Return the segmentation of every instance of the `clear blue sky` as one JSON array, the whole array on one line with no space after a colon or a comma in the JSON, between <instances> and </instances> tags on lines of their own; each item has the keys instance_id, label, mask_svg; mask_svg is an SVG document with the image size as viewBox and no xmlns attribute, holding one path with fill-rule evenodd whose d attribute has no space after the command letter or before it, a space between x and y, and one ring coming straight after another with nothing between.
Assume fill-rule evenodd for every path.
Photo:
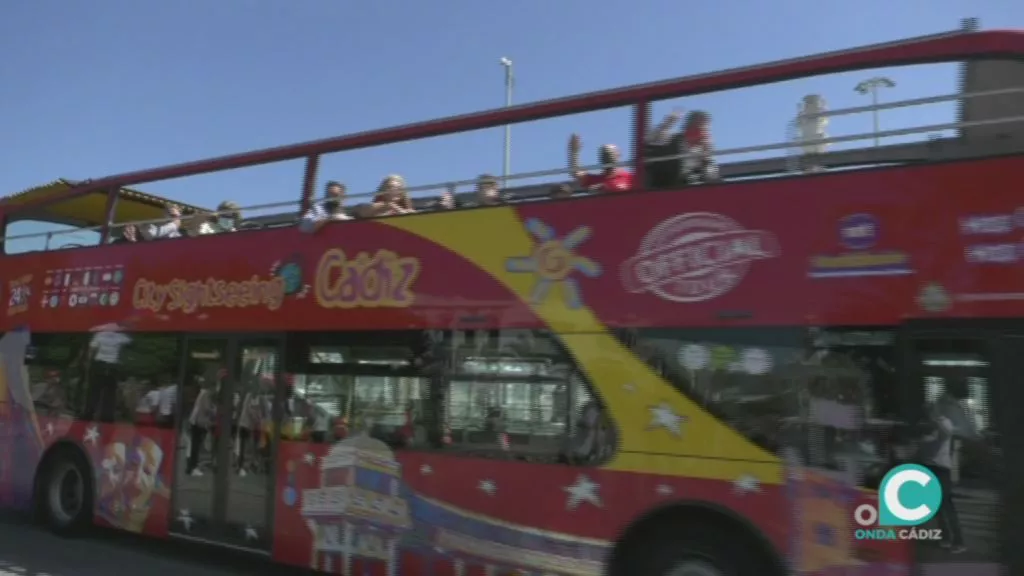
<instances>
[{"instance_id":1,"label":"clear blue sky","mask_svg":"<svg viewBox=\"0 0 1024 576\"><path fill-rule=\"evenodd\" d=\"M61 177L81 179L502 106L504 98L502 55L515 61L517 102L531 101L952 29L966 16L980 17L984 28L1024 28L1024 3L1019 0L863 0L856 2L785 0L780 2L645 0L630 3L605 0L430 0L301 0L35 0L3 3L0 14L0 118L5 142L0 174L0 194L9 194ZM351 193L370 191L386 173L401 173L410 184L425 184L501 172L502 130L496 129L331 156L324 160L319 178L346 181ZM802 94L821 93L834 109L866 103L851 87L871 73L837 75L691 98L674 104L712 112L716 145L723 148L779 142ZM629 110L616 110L515 126L512 167L515 172L563 167L566 136L575 130L583 136L587 160L601 142L617 142L628 150ZM301 183L300 161L138 187L182 201L212 206L224 198L251 205L296 198ZM938 65L881 71L899 83L884 98L902 99L955 91L956 67ZM884 113L884 128L940 123L952 119L951 104ZM835 135L870 131L869 115L835 118L830 131Z\"/></svg>"}]
</instances>

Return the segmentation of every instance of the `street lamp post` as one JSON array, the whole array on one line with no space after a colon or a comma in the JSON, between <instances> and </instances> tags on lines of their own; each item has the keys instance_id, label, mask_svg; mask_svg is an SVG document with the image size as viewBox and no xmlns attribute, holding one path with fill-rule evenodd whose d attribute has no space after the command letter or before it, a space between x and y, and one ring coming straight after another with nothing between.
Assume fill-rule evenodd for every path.
<instances>
[{"instance_id":1,"label":"street lamp post","mask_svg":"<svg viewBox=\"0 0 1024 576\"><path fill-rule=\"evenodd\" d=\"M502 57L499 61L505 71L505 108L512 107L514 78L513 71L513 63L508 57ZM508 181L510 174L511 152L511 124L506 124L504 128L503 170L502 188L507 187Z\"/></svg>"},{"instance_id":2,"label":"street lamp post","mask_svg":"<svg viewBox=\"0 0 1024 576\"><path fill-rule=\"evenodd\" d=\"M872 99L873 130L875 135L874 142L875 147L879 147L879 139L877 135L880 130L879 124L878 97L878 90L881 88L892 88L896 86L896 82L887 77L875 77L862 81L855 86L854 90L862 95L870 95Z\"/></svg>"}]
</instances>

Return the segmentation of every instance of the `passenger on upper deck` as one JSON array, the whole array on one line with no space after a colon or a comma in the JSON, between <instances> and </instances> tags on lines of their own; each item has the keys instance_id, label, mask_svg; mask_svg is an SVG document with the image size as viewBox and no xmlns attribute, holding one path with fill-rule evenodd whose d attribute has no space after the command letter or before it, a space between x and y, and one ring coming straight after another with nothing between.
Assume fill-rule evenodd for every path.
<instances>
[{"instance_id":1,"label":"passenger on upper deck","mask_svg":"<svg viewBox=\"0 0 1024 576\"><path fill-rule=\"evenodd\" d=\"M149 239L176 238L182 236L180 231L182 223L180 209L174 205L169 205L166 211L167 223L161 225L149 224L144 230L143 236Z\"/></svg>"},{"instance_id":2,"label":"passenger on upper deck","mask_svg":"<svg viewBox=\"0 0 1024 576\"><path fill-rule=\"evenodd\" d=\"M434 207L441 210L450 210L458 208L456 196L457 189L454 184L450 184L444 192L439 197Z\"/></svg>"},{"instance_id":3,"label":"passenger on upper deck","mask_svg":"<svg viewBox=\"0 0 1024 576\"><path fill-rule=\"evenodd\" d=\"M223 201L218 205L216 222L213 228L215 232L220 233L237 231L236 227L241 218L240 206L236 203L232 201Z\"/></svg>"},{"instance_id":4,"label":"passenger on upper deck","mask_svg":"<svg viewBox=\"0 0 1024 576\"><path fill-rule=\"evenodd\" d=\"M456 195L456 188L452 184L439 198L436 207L443 210L462 208L467 208L502 205L508 201L502 196L498 179L490 174L483 174L478 177L474 198L470 199L458 199Z\"/></svg>"},{"instance_id":5,"label":"passenger on upper deck","mask_svg":"<svg viewBox=\"0 0 1024 576\"><path fill-rule=\"evenodd\" d=\"M344 200L346 189L344 185L336 181L329 181L325 186L325 195L323 200L314 202L300 220L299 227L302 232L309 233L314 233L318 231L329 221L350 220L351 218L344 210Z\"/></svg>"},{"instance_id":6,"label":"passenger on upper deck","mask_svg":"<svg viewBox=\"0 0 1024 576\"><path fill-rule=\"evenodd\" d=\"M549 192L551 199L560 199L571 198L573 194L573 188L568 184L557 184L552 187Z\"/></svg>"},{"instance_id":7,"label":"passenger on upper deck","mask_svg":"<svg viewBox=\"0 0 1024 576\"><path fill-rule=\"evenodd\" d=\"M687 116L681 131L673 135L669 133L682 117L682 112L678 109L672 111L661 123L651 130L647 138L645 153L645 158L674 158L649 163L647 173L648 185L652 188L662 188L713 181L718 179L718 169L712 154L713 150L710 134L710 116L704 111L691 111Z\"/></svg>"},{"instance_id":8,"label":"passenger on upper deck","mask_svg":"<svg viewBox=\"0 0 1024 576\"><path fill-rule=\"evenodd\" d=\"M187 222L185 226L185 231L188 236L195 237L212 234L216 233L211 223L212 218L212 214L204 211L200 211L192 215L187 216Z\"/></svg>"},{"instance_id":9,"label":"passenger on upper deck","mask_svg":"<svg viewBox=\"0 0 1024 576\"><path fill-rule=\"evenodd\" d=\"M122 228L120 236L111 241L116 244L123 243L134 243L142 239L137 235L137 227L133 224L127 224Z\"/></svg>"},{"instance_id":10,"label":"passenger on upper deck","mask_svg":"<svg viewBox=\"0 0 1024 576\"><path fill-rule=\"evenodd\" d=\"M578 134L573 134L570 138L568 146L568 153L569 173L583 189L590 191L607 192L620 192L632 190L633 184L633 174L624 168L613 166L620 161L620 153L616 146L609 144L601 146L598 156L599 163L603 165L602 172L590 174L580 170L579 153L582 147L582 143Z\"/></svg>"},{"instance_id":11,"label":"passenger on upper deck","mask_svg":"<svg viewBox=\"0 0 1024 576\"><path fill-rule=\"evenodd\" d=\"M689 113L684 123L682 135L685 151L688 155L684 160L683 166L684 174L689 183L702 183L718 180L719 174L717 164L713 156L713 145L710 134L710 116L707 112L696 110Z\"/></svg>"},{"instance_id":12,"label":"passenger on upper deck","mask_svg":"<svg viewBox=\"0 0 1024 576\"><path fill-rule=\"evenodd\" d=\"M411 199L405 188L405 181L400 175L392 174L384 178L378 188L377 193L370 204L363 206L360 211L362 216L369 217L387 216L411 213L415 212Z\"/></svg>"},{"instance_id":13,"label":"passenger on upper deck","mask_svg":"<svg viewBox=\"0 0 1024 576\"><path fill-rule=\"evenodd\" d=\"M482 174L477 180L474 203L475 206L491 206L504 204L507 201L502 197L501 190L498 179L489 174Z\"/></svg>"}]
</instances>

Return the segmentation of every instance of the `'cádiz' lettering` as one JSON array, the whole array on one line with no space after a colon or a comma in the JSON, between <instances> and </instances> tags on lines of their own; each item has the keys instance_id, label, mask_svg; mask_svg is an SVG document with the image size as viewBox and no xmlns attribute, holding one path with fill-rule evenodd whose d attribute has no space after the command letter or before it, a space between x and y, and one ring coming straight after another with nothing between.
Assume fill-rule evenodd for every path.
<instances>
[{"instance_id":1,"label":"'c\u00e1diz' lettering","mask_svg":"<svg viewBox=\"0 0 1024 576\"><path fill-rule=\"evenodd\" d=\"M420 261L413 257L401 257L389 250L379 250L372 256L366 252L361 252L349 260L343 250L335 248L325 252L318 263L315 284L315 295L317 303L324 308L390 307L397 308L409 307L414 303L415 295L412 289L420 270Z\"/></svg>"}]
</instances>

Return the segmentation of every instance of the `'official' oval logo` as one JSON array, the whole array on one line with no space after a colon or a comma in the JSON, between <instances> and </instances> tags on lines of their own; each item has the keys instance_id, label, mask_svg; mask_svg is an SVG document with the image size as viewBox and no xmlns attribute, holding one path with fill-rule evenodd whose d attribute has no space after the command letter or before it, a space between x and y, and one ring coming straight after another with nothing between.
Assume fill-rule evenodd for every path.
<instances>
[{"instance_id":1,"label":"'official' oval logo","mask_svg":"<svg viewBox=\"0 0 1024 576\"><path fill-rule=\"evenodd\" d=\"M631 293L650 293L668 301L684 303L706 301L728 293L741 282L753 262L779 256L779 246L775 235L767 231L745 229L735 221L723 215L705 212L678 215L664 221L649 231L642 241L637 254L623 263L620 272L624 288Z\"/></svg>"}]
</instances>

